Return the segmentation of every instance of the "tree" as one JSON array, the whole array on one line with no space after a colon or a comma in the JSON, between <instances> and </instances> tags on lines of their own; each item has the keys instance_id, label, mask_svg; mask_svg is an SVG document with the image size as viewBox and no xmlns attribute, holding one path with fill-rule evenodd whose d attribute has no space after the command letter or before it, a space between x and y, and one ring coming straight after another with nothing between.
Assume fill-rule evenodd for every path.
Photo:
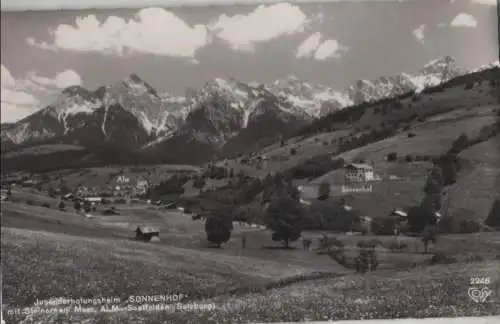
<instances>
[{"instance_id":1,"label":"tree","mask_svg":"<svg viewBox=\"0 0 500 324\"><path fill-rule=\"evenodd\" d=\"M485 219L485 224L494 228L500 228L500 199L496 199L493 203L489 214L486 220Z\"/></svg>"},{"instance_id":2,"label":"tree","mask_svg":"<svg viewBox=\"0 0 500 324\"><path fill-rule=\"evenodd\" d=\"M357 243L358 252L358 256L355 258L355 262L356 272L366 273L364 272L368 271L373 271L377 269L379 263L376 251L375 252L376 243L370 242L361 241Z\"/></svg>"},{"instance_id":3,"label":"tree","mask_svg":"<svg viewBox=\"0 0 500 324\"><path fill-rule=\"evenodd\" d=\"M437 241L438 229L435 225L430 225L425 227L423 232L422 239L424 246L425 253L429 252L428 251L428 246L429 242L431 242L436 245Z\"/></svg>"},{"instance_id":4,"label":"tree","mask_svg":"<svg viewBox=\"0 0 500 324\"><path fill-rule=\"evenodd\" d=\"M207 240L212 243L216 245L217 248L220 248L222 243L226 243L230 238L233 227L231 217L229 217L230 213L222 212L217 213L217 212L208 216L208 217L205 223L205 231L207 236Z\"/></svg>"},{"instance_id":5,"label":"tree","mask_svg":"<svg viewBox=\"0 0 500 324\"><path fill-rule=\"evenodd\" d=\"M456 154L460 153L461 151L467 147L469 143L469 139L466 133L462 133L457 139L455 139L450 150L449 149L449 153Z\"/></svg>"},{"instance_id":6,"label":"tree","mask_svg":"<svg viewBox=\"0 0 500 324\"><path fill-rule=\"evenodd\" d=\"M432 225L436 225L437 221L436 218L435 213L429 209L424 207L422 203L421 205L410 208L408 214L408 224L410 232L415 233L422 233L426 226Z\"/></svg>"},{"instance_id":7,"label":"tree","mask_svg":"<svg viewBox=\"0 0 500 324\"><path fill-rule=\"evenodd\" d=\"M78 212L80 212L81 208L82 207L80 202L78 201L77 200L74 204L74 209Z\"/></svg>"},{"instance_id":8,"label":"tree","mask_svg":"<svg viewBox=\"0 0 500 324\"><path fill-rule=\"evenodd\" d=\"M202 189L201 188L205 187L206 183L206 181L204 177L200 176L201 177L197 177L193 184L193 188L194 187L198 189Z\"/></svg>"},{"instance_id":9,"label":"tree","mask_svg":"<svg viewBox=\"0 0 500 324\"><path fill-rule=\"evenodd\" d=\"M85 200L83 204L83 208L85 213L90 213L91 209L91 203L87 200Z\"/></svg>"},{"instance_id":10,"label":"tree","mask_svg":"<svg viewBox=\"0 0 500 324\"><path fill-rule=\"evenodd\" d=\"M285 249L289 247L289 243L297 240L301 235L303 227L303 211L300 203L288 197L282 197L276 199L271 202L267 210L266 219L266 224L273 232L272 237L273 241L279 241L284 242Z\"/></svg>"},{"instance_id":11,"label":"tree","mask_svg":"<svg viewBox=\"0 0 500 324\"><path fill-rule=\"evenodd\" d=\"M442 172L441 168L434 166L429 172L427 177L425 186L424 187L424 191L427 195L431 195L436 194L441 195L444 183Z\"/></svg>"},{"instance_id":12,"label":"tree","mask_svg":"<svg viewBox=\"0 0 500 324\"><path fill-rule=\"evenodd\" d=\"M441 155L437 161L437 165L441 168L443 180L443 186L447 186L451 185L455 183L457 179L458 173L461 167L457 155L452 153Z\"/></svg>"},{"instance_id":13,"label":"tree","mask_svg":"<svg viewBox=\"0 0 500 324\"><path fill-rule=\"evenodd\" d=\"M56 194L56 192L54 188L50 187L48 189L48 196L54 198Z\"/></svg>"},{"instance_id":14,"label":"tree","mask_svg":"<svg viewBox=\"0 0 500 324\"><path fill-rule=\"evenodd\" d=\"M318 189L318 199L321 200L325 200L328 198L329 198L331 190L330 184L328 180L324 180L320 185Z\"/></svg>"},{"instance_id":15,"label":"tree","mask_svg":"<svg viewBox=\"0 0 500 324\"><path fill-rule=\"evenodd\" d=\"M58 209L62 211L66 210L65 209L65 203L62 201L60 201L58 205Z\"/></svg>"}]
</instances>

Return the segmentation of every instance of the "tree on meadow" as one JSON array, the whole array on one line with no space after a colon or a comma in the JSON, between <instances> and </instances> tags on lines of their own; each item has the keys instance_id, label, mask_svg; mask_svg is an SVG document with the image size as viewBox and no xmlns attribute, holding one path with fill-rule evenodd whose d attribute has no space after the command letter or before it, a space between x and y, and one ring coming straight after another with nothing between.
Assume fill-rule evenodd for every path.
<instances>
[{"instance_id":1,"label":"tree on meadow","mask_svg":"<svg viewBox=\"0 0 500 324\"><path fill-rule=\"evenodd\" d=\"M79 201L75 201L74 206L74 210L75 208L76 212L80 212L81 208L82 207L80 202Z\"/></svg>"},{"instance_id":2,"label":"tree on meadow","mask_svg":"<svg viewBox=\"0 0 500 324\"><path fill-rule=\"evenodd\" d=\"M220 211L222 212L215 212L207 217L205 224L205 231L207 236L207 240L212 243L216 245L217 248L220 248L222 243L228 242L231 236L231 232L233 228L232 220L226 212Z\"/></svg>"},{"instance_id":3,"label":"tree on meadow","mask_svg":"<svg viewBox=\"0 0 500 324\"><path fill-rule=\"evenodd\" d=\"M330 197L331 189L329 181L325 180L320 184L320 185L318 189L318 200L325 200L329 198Z\"/></svg>"},{"instance_id":4,"label":"tree on meadow","mask_svg":"<svg viewBox=\"0 0 500 324\"><path fill-rule=\"evenodd\" d=\"M466 148L469 143L469 139L466 133L462 133L460 136L453 141L451 149L450 148L449 153L457 154L459 153Z\"/></svg>"},{"instance_id":5,"label":"tree on meadow","mask_svg":"<svg viewBox=\"0 0 500 324\"><path fill-rule=\"evenodd\" d=\"M500 199L496 199L493 203L489 214L486 220L485 219L485 224L494 228L500 228Z\"/></svg>"},{"instance_id":6,"label":"tree on meadow","mask_svg":"<svg viewBox=\"0 0 500 324\"><path fill-rule=\"evenodd\" d=\"M289 247L289 243L297 240L301 235L303 227L303 211L300 203L289 197L280 197L272 201L267 209L266 217L265 219L267 227L273 231L272 237L273 241L283 242L286 249Z\"/></svg>"},{"instance_id":7,"label":"tree on meadow","mask_svg":"<svg viewBox=\"0 0 500 324\"><path fill-rule=\"evenodd\" d=\"M86 200L85 200L83 204L83 208L85 213L90 213L91 209L91 205L90 201Z\"/></svg>"},{"instance_id":8,"label":"tree on meadow","mask_svg":"<svg viewBox=\"0 0 500 324\"><path fill-rule=\"evenodd\" d=\"M437 243L438 229L435 225L430 225L425 227L423 231L422 240L424 244L424 250L426 254L428 251L428 246L430 241L434 244L436 244Z\"/></svg>"}]
</instances>

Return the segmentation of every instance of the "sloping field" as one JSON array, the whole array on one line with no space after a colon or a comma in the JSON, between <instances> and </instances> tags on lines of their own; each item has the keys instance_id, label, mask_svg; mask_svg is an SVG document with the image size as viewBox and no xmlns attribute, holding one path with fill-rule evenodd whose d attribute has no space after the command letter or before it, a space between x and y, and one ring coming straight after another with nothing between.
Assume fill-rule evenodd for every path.
<instances>
[{"instance_id":1,"label":"sloping field","mask_svg":"<svg viewBox=\"0 0 500 324\"><path fill-rule=\"evenodd\" d=\"M476 86L471 89L466 90L463 85L445 89L445 91L421 95L418 100L413 101L411 97L401 100L403 109L392 113L390 119L398 118L403 119L408 117L415 113L420 116L427 115L435 115L444 113L458 109L464 109L473 110L484 107L498 107L498 100L495 96L494 90L487 81L480 86ZM387 121L388 117L381 114L375 114L371 108L361 119L358 126L362 127L366 125L377 126L383 121Z\"/></svg>"},{"instance_id":2,"label":"sloping field","mask_svg":"<svg viewBox=\"0 0 500 324\"><path fill-rule=\"evenodd\" d=\"M465 174L459 177L457 182L450 192L450 210L452 214L461 208L465 208L473 213L475 217L484 220L487 216L495 199L500 197L500 135L489 140L474 146L464 151L460 154L460 158L467 160L472 167L472 171Z\"/></svg>"},{"instance_id":3,"label":"sloping field","mask_svg":"<svg viewBox=\"0 0 500 324\"><path fill-rule=\"evenodd\" d=\"M440 154L449 149L455 139L459 137L462 132L468 134L470 138L474 137L478 134L482 127L493 124L497 119L492 113L485 115L481 114L467 118L440 120L439 122L433 122L425 123L415 126L412 130L417 136L409 138L406 132L390 138L356 149L338 155L347 160L362 158L376 163L384 161L387 155L392 152L396 152L400 156L405 156L406 154L419 155L433 155Z\"/></svg>"},{"instance_id":4,"label":"sloping field","mask_svg":"<svg viewBox=\"0 0 500 324\"><path fill-rule=\"evenodd\" d=\"M468 111L462 110L460 114L456 112L446 114L439 119L418 125L412 131L417 135L409 139L405 133L339 155L347 160L362 159L373 162L375 172L383 177L383 181L370 183L372 189L372 193L352 193L347 195L347 201L368 216L385 216L391 209L408 207L421 200L427 171L431 164L427 162L407 162L391 163L385 161L387 154L395 151L400 157L407 154L416 155L436 155L441 154L450 148L454 140L463 132L467 133L471 139L476 137L483 126L494 124L496 119L488 108L484 113L471 115ZM473 169L463 171L461 180L456 185L457 190L453 200L461 202L453 207L459 209L464 207L477 211L479 217L484 218L491 205L491 200L495 195L500 164L498 145L498 139L492 139L484 143L476 145L460 155L468 159ZM324 179L337 187L332 189L332 195L342 195L341 186L344 182L343 178L344 170L335 170L312 181L305 188L305 198L317 198L317 187ZM387 180L388 175L394 175L404 178L401 180Z\"/></svg>"},{"instance_id":5,"label":"sloping field","mask_svg":"<svg viewBox=\"0 0 500 324\"><path fill-rule=\"evenodd\" d=\"M422 199L424 195L423 190L425 182L425 177L415 179L373 182L362 184L371 188L371 192L343 193L339 187L332 190L331 196L342 196L345 200L347 204L361 211L362 215L372 217L387 216L394 208L405 208L413 206ZM304 186L303 198L308 199L316 199L318 195L317 192L317 185Z\"/></svg>"},{"instance_id":6,"label":"sloping field","mask_svg":"<svg viewBox=\"0 0 500 324\"><path fill-rule=\"evenodd\" d=\"M132 295L160 294L169 291L187 294L193 298L221 293L244 286L258 286L283 278L313 272L313 269L297 267L271 261L265 261L240 256L236 257L168 246L121 240L76 237L60 233L52 233L20 229L2 228L2 253L4 302L8 305L28 305L34 301L29 298L47 298L57 296L87 297L92 296L118 296L125 299Z\"/></svg>"},{"instance_id":7,"label":"sloping field","mask_svg":"<svg viewBox=\"0 0 500 324\"><path fill-rule=\"evenodd\" d=\"M500 315L500 299L491 297L490 302L479 304L473 303L467 293L470 278L480 272L482 276L490 277L493 283L490 287L498 294L500 287L499 260L491 262L438 266L396 273L389 271L372 274L370 289L366 290L363 276L353 275L332 279L324 279L293 285L280 289L270 290L263 294L254 294L236 298L222 297L214 300L218 307L217 311L208 315L211 321L205 319L203 314L193 314L179 315L179 323L215 323L279 321L328 320L403 318L473 316Z\"/></svg>"},{"instance_id":8,"label":"sloping field","mask_svg":"<svg viewBox=\"0 0 500 324\"><path fill-rule=\"evenodd\" d=\"M489 261L464 264L439 265L427 268L400 272L390 271L375 272L369 277L353 274L331 279L317 279L289 285L279 288L238 296L223 296L199 301L197 305L210 305L216 309L209 311L179 311L174 313L162 312L127 312L98 315L71 314L63 317L73 323L93 323L98 319L116 323L130 324L135 323L174 323L191 324L289 322L340 320L447 317L468 316L488 316L500 314L500 275L498 271L500 261ZM478 275L491 278L492 284L488 286L493 292L490 298L485 303L474 303L468 295L471 277ZM55 323L55 316L43 319L47 323ZM38 315L38 321L24 323L42 323Z\"/></svg>"},{"instance_id":9,"label":"sloping field","mask_svg":"<svg viewBox=\"0 0 500 324\"><path fill-rule=\"evenodd\" d=\"M57 152L66 151L74 151L83 150L85 147L75 145L63 144L45 144L31 147L23 148L2 154L2 158L8 158L25 155L34 155L34 156L38 155L49 154Z\"/></svg>"}]
</instances>

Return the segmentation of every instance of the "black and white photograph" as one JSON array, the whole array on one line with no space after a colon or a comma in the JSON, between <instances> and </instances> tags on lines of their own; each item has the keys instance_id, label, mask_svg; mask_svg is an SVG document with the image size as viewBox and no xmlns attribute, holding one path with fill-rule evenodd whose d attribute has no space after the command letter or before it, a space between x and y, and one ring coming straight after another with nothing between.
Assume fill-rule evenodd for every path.
<instances>
[{"instance_id":1,"label":"black and white photograph","mask_svg":"<svg viewBox=\"0 0 500 324\"><path fill-rule=\"evenodd\" d=\"M131 8L11 11L1 8L1 256L2 324L174 324L295 323L354 320L424 319L447 318L469 323L478 318L500 321L500 117L499 8L497 0L349 1L345 0L174 6L147 6Z\"/></svg>"}]
</instances>

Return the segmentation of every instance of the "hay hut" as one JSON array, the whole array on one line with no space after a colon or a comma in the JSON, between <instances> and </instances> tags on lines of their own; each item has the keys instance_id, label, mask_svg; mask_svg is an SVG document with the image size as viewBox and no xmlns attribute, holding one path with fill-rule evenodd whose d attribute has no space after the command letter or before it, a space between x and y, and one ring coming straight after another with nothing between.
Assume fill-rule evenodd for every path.
<instances>
[{"instance_id":1,"label":"hay hut","mask_svg":"<svg viewBox=\"0 0 500 324\"><path fill-rule=\"evenodd\" d=\"M159 229L157 228L142 226L138 226L136 230L135 229L136 236L136 240L144 241L148 242L152 240L153 236L159 238Z\"/></svg>"}]
</instances>

